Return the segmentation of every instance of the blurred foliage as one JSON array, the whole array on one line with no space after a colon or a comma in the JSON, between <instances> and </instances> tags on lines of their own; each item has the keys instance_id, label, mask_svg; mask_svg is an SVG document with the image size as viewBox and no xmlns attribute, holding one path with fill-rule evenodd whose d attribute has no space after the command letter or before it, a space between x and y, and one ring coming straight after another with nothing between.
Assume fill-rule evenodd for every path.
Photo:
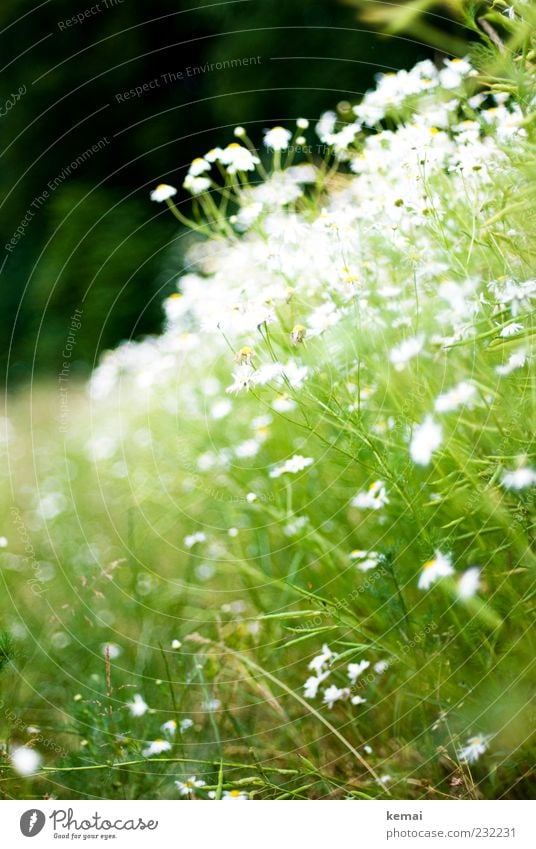
<instances>
[{"instance_id":1,"label":"blurred foliage","mask_svg":"<svg viewBox=\"0 0 536 849\"><path fill-rule=\"evenodd\" d=\"M125 338L159 330L162 296L174 288L174 279L181 270L181 235L160 207L151 206L147 192L162 179L180 186L189 161L197 154L228 140L233 123L249 124L252 137L258 142L265 126L304 114L313 119L339 99L355 99L370 85L377 70L409 66L430 52L402 38L392 42L386 67L384 45L355 20L355 11L333 0L302 0L298 4L245 0L207 5L161 0L143 6L127 0L100 6L100 11L70 25L64 23L92 6L59 0L37 6L28 0L8 0L0 10L0 36L5 66L0 77L2 148L0 219L3 257L1 290L3 371L10 382L27 381L37 372L58 373L73 308L83 309L82 326L77 335L72 371L86 372L101 350ZM252 56L261 57L256 65L207 70L188 76L186 68ZM106 146L65 175L74 160L104 138ZM139 96L120 99L125 91L159 80ZM4 248L21 225L23 233L11 252ZM180 73L184 78L164 85L162 75Z\"/></svg>"},{"instance_id":2,"label":"blurred foliage","mask_svg":"<svg viewBox=\"0 0 536 849\"><path fill-rule=\"evenodd\" d=\"M509 2L505 0L401 0L397 3L380 0L345 0L348 4L358 8L359 18L375 29L388 34L408 34L414 39L432 46L448 54L462 55L473 45L482 41L504 53L506 44L513 53L533 35L536 22L536 13L534 6L524 0ZM523 24L516 16L516 5L523 6Z\"/></svg>"}]
</instances>

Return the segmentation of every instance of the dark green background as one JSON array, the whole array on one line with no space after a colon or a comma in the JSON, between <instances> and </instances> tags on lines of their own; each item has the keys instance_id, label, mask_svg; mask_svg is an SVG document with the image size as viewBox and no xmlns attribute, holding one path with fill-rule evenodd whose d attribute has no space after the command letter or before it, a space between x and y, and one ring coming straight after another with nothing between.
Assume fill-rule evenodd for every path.
<instances>
[{"instance_id":1,"label":"dark green background","mask_svg":"<svg viewBox=\"0 0 536 849\"><path fill-rule=\"evenodd\" d=\"M10 383L30 380L38 373L56 374L61 368L61 352L74 308L83 309L82 327L77 335L74 367L80 375L88 371L100 351L125 338L158 331L162 323L161 297L175 287L184 239L166 208L149 202L148 191L160 180L180 185L190 159L214 146L232 141L232 125L245 124L258 144L265 126L289 122L301 114L312 119L341 100L355 100L371 84L378 69L408 67L430 51L406 39L384 39L363 30L353 9L331 0L240 0L228 3L203 4L192 0L124 1L100 11L63 32L58 23L96 5L92 0L35 2L4 0L0 13L1 47L0 106L22 85L27 92L0 122L1 156L1 313L3 372ZM171 72L184 71L189 66L259 55L259 65L203 73L156 89L120 104L114 95ZM75 158L105 136L110 142L59 185L36 212L12 253L6 255L5 246L35 199Z\"/></svg>"}]
</instances>

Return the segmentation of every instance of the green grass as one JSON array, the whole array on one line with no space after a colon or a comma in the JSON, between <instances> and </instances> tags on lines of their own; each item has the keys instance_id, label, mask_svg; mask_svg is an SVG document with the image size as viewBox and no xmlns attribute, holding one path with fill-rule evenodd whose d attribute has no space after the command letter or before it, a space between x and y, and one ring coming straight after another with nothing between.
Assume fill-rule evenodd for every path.
<instances>
[{"instance_id":1,"label":"green grass","mask_svg":"<svg viewBox=\"0 0 536 849\"><path fill-rule=\"evenodd\" d=\"M2 678L0 792L6 798L177 798L176 781L195 775L206 782L198 797L241 790L253 798L522 798L529 797L534 756L532 692L534 653L534 488L508 489L503 476L516 468L534 466L533 312L523 298L517 310L496 300L494 284L531 280L536 249L532 180L536 169L528 93L534 95L534 73L529 61L513 100L525 109L527 136L498 146L505 156L487 181L470 172L465 180L444 169L422 176L423 211L406 213L411 224L403 235L355 220L335 260L349 277L350 295L311 259L311 277L266 265L235 272L246 280L263 273L262 288L282 276L293 293L272 301L277 320L235 339L172 323L165 338L195 341L161 371L163 353L149 367L142 347L106 398L90 400L85 389L69 381L62 416L57 385L40 384L9 398L2 528L9 545L1 551ZM210 217L212 254L238 257L248 238L270 244L260 222L249 237L238 237L225 218L250 190L234 177L222 191L196 201ZM285 377L229 396L234 353L246 344L254 348L256 366L295 359L310 375L299 390ZM366 698L360 706L343 697L331 707L303 694L309 664L325 643L336 654L326 686L349 687L346 665L367 659L371 664L347 695ZM343 161L336 179L322 164L316 186L289 208L309 226L354 180ZM425 465L412 461L409 446L418 426L431 414L443 429L441 444ZM291 334L330 293L340 318L333 327L292 344ZM474 283L469 313L459 315L457 337L445 317L444 285ZM39 750L44 760L38 774L23 779L10 767L9 752L22 743ZM438 395L469 379L474 389L473 403L445 413L432 413ZM424 564L438 551L449 555L455 571L424 590L418 586ZM359 509L350 502L376 480L383 481L390 501L378 510ZM422 333L424 349L398 372L389 360L395 345ZM143 756L148 742L164 737L163 722L193 720L160 755ZM489 735L488 750L471 765L459 753L473 735ZM315 461L299 473L271 476L269 471L297 453ZM471 566L480 570L479 590L461 599L457 580ZM378 566L362 573L350 555L355 549L379 552ZM503 376L497 370L523 349L527 363ZM126 705L139 692L150 709L133 717ZM231 398L229 414L213 418L213 403ZM201 530L207 538L188 549L183 539ZM514 318L524 326L517 334L500 336ZM273 401L284 392L295 402L288 410ZM257 453L235 449L254 439ZM274 253L286 262L285 246L278 243ZM388 283L397 294L381 294Z\"/></svg>"}]
</instances>

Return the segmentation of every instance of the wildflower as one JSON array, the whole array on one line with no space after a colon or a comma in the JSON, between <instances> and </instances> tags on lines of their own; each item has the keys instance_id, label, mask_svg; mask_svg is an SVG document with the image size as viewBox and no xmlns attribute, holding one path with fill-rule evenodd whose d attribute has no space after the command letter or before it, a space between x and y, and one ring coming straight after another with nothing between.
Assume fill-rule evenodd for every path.
<instances>
[{"instance_id":1,"label":"wildflower","mask_svg":"<svg viewBox=\"0 0 536 849\"><path fill-rule=\"evenodd\" d=\"M373 668L375 672L379 675L383 674L387 669L388 669L389 665L388 661L384 660L381 660L376 663Z\"/></svg>"},{"instance_id":2,"label":"wildflower","mask_svg":"<svg viewBox=\"0 0 536 849\"><path fill-rule=\"evenodd\" d=\"M292 135L287 129L277 126L266 132L264 138L264 142L267 147L275 151L280 151L287 148Z\"/></svg>"},{"instance_id":3,"label":"wildflower","mask_svg":"<svg viewBox=\"0 0 536 849\"><path fill-rule=\"evenodd\" d=\"M435 556L424 564L418 583L418 588L426 590L440 578L450 576L454 574L454 570L452 566L451 557L443 554L439 551L436 551Z\"/></svg>"},{"instance_id":4,"label":"wildflower","mask_svg":"<svg viewBox=\"0 0 536 849\"><path fill-rule=\"evenodd\" d=\"M254 355L254 352L252 348L248 346L243 346L235 355L235 361L240 364L245 364L249 366L251 365L251 362Z\"/></svg>"},{"instance_id":5,"label":"wildflower","mask_svg":"<svg viewBox=\"0 0 536 849\"><path fill-rule=\"evenodd\" d=\"M249 390L254 382L255 371L249 363L242 363L238 368L234 370L233 375L234 382L228 386L226 390L228 393L233 392L237 393L243 390Z\"/></svg>"},{"instance_id":6,"label":"wildflower","mask_svg":"<svg viewBox=\"0 0 536 849\"><path fill-rule=\"evenodd\" d=\"M10 758L14 770L20 775L24 777L30 776L34 774L38 771L42 761L41 755L34 749L24 746L18 746L11 751Z\"/></svg>"},{"instance_id":7,"label":"wildflower","mask_svg":"<svg viewBox=\"0 0 536 849\"><path fill-rule=\"evenodd\" d=\"M189 168L188 174L189 176L198 177L203 173L210 170L211 166L207 160L203 158L197 157L192 162Z\"/></svg>"},{"instance_id":8,"label":"wildflower","mask_svg":"<svg viewBox=\"0 0 536 849\"><path fill-rule=\"evenodd\" d=\"M496 373L502 376L507 376L512 372L524 366L526 362L526 353L522 351L512 353L506 364L501 365L496 367Z\"/></svg>"},{"instance_id":9,"label":"wildflower","mask_svg":"<svg viewBox=\"0 0 536 849\"><path fill-rule=\"evenodd\" d=\"M244 137L246 133L245 128L241 126L237 126L234 130L234 136L238 138L240 138Z\"/></svg>"},{"instance_id":10,"label":"wildflower","mask_svg":"<svg viewBox=\"0 0 536 849\"><path fill-rule=\"evenodd\" d=\"M317 676L319 676L326 671L325 668L330 665L336 659L337 655L333 652L332 652L327 644L323 644L321 653L313 658L307 668L316 672Z\"/></svg>"},{"instance_id":11,"label":"wildflower","mask_svg":"<svg viewBox=\"0 0 536 849\"><path fill-rule=\"evenodd\" d=\"M358 663L351 663L347 665L348 677L353 685L357 679L361 675L363 671L370 667L370 662L365 660Z\"/></svg>"},{"instance_id":12,"label":"wildflower","mask_svg":"<svg viewBox=\"0 0 536 849\"><path fill-rule=\"evenodd\" d=\"M390 353L389 358L394 367L398 371L402 371L406 364L413 358L419 354L422 349L424 342L424 337L418 336L406 339L392 349Z\"/></svg>"},{"instance_id":13,"label":"wildflower","mask_svg":"<svg viewBox=\"0 0 536 849\"><path fill-rule=\"evenodd\" d=\"M331 710L336 701L347 699L350 694L349 688L340 688L335 685L332 685L324 691L323 703L327 705Z\"/></svg>"},{"instance_id":14,"label":"wildflower","mask_svg":"<svg viewBox=\"0 0 536 849\"><path fill-rule=\"evenodd\" d=\"M377 552L373 551L353 550L350 554L350 559L353 561L359 561L356 563L358 570L365 572L374 568L380 563L381 555Z\"/></svg>"},{"instance_id":15,"label":"wildflower","mask_svg":"<svg viewBox=\"0 0 536 849\"><path fill-rule=\"evenodd\" d=\"M429 415L421 424L415 427L410 445L410 455L412 459L416 464L424 466L429 464L433 454L441 445L443 438L443 434L442 427L433 420Z\"/></svg>"},{"instance_id":16,"label":"wildflower","mask_svg":"<svg viewBox=\"0 0 536 849\"><path fill-rule=\"evenodd\" d=\"M173 639L171 643L171 645L172 649L176 649L174 650L181 648L182 644L181 641L177 639Z\"/></svg>"},{"instance_id":17,"label":"wildflower","mask_svg":"<svg viewBox=\"0 0 536 849\"><path fill-rule=\"evenodd\" d=\"M303 342L306 332L306 328L300 324L296 324L292 330L290 336L292 344L296 346Z\"/></svg>"},{"instance_id":18,"label":"wildflower","mask_svg":"<svg viewBox=\"0 0 536 849\"><path fill-rule=\"evenodd\" d=\"M464 600L473 597L480 587L480 570L476 567L472 567L463 573L458 582L457 590L459 598Z\"/></svg>"},{"instance_id":19,"label":"wildflower","mask_svg":"<svg viewBox=\"0 0 536 849\"><path fill-rule=\"evenodd\" d=\"M352 705L358 705L363 704L367 702L367 699L364 698L358 695L354 696L350 699Z\"/></svg>"},{"instance_id":20,"label":"wildflower","mask_svg":"<svg viewBox=\"0 0 536 849\"><path fill-rule=\"evenodd\" d=\"M172 197L177 193L177 189L170 185L166 184L159 184L156 189L152 191L150 196L152 200L158 202L162 202Z\"/></svg>"},{"instance_id":21,"label":"wildflower","mask_svg":"<svg viewBox=\"0 0 536 849\"><path fill-rule=\"evenodd\" d=\"M178 788L181 796L189 796L195 793L195 790L205 786L206 782L200 779L197 779L196 776L191 776L183 782L179 780L177 780L174 782Z\"/></svg>"},{"instance_id":22,"label":"wildflower","mask_svg":"<svg viewBox=\"0 0 536 849\"><path fill-rule=\"evenodd\" d=\"M507 338L511 336L515 335L523 330L523 325L518 322L512 322L501 329L499 336L503 338Z\"/></svg>"},{"instance_id":23,"label":"wildflower","mask_svg":"<svg viewBox=\"0 0 536 849\"><path fill-rule=\"evenodd\" d=\"M313 458L309 457L304 457L301 455L294 455L293 457L281 465L271 470L269 476L272 478L277 478L286 473L296 474L303 470L314 462Z\"/></svg>"},{"instance_id":24,"label":"wildflower","mask_svg":"<svg viewBox=\"0 0 536 849\"><path fill-rule=\"evenodd\" d=\"M228 174L234 174L238 172L255 171L255 166L260 163L259 158L250 152L248 149L237 143L230 143L219 155L219 160L227 169Z\"/></svg>"},{"instance_id":25,"label":"wildflower","mask_svg":"<svg viewBox=\"0 0 536 849\"><path fill-rule=\"evenodd\" d=\"M359 509L367 509L378 510L389 502L384 483L378 480L372 483L367 490L359 493L355 496L351 502L351 506L357 507Z\"/></svg>"},{"instance_id":26,"label":"wildflower","mask_svg":"<svg viewBox=\"0 0 536 849\"><path fill-rule=\"evenodd\" d=\"M132 716L135 717L143 716L148 709L148 705L140 694L134 694L132 702L127 703L126 707L127 706Z\"/></svg>"},{"instance_id":27,"label":"wildflower","mask_svg":"<svg viewBox=\"0 0 536 849\"><path fill-rule=\"evenodd\" d=\"M206 177L196 177L188 173L183 183L183 187L194 196L209 190L212 184L210 179Z\"/></svg>"},{"instance_id":28,"label":"wildflower","mask_svg":"<svg viewBox=\"0 0 536 849\"><path fill-rule=\"evenodd\" d=\"M317 674L317 676L310 676L306 681L304 685L304 697L310 699L314 699L317 695L318 689L320 685L329 675L329 671L325 671Z\"/></svg>"},{"instance_id":29,"label":"wildflower","mask_svg":"<svg viewBox=\"0 0 536 849\"><path fill-rule=\"evenodd\" d=\"M223 791L222 800L248 800L249 798L247 792L241 791L235 789L230 791Z\"/></svg>"},{"instance_id":30,"label":"wildflower","mask_svg":"<svg viewBox=\"0 0 536 849\"><path fill-rule=\"evenodd\" d=\"M257 500L258 496L254 493L253 492L249 492L246 496L246 501L249 503L253 503Z\"/></svg>"},{"instance_id":31,"label":"wildflower","mask_svg":"<svg viewBox=\"0 0 536 849\"><path fill-rule=\"evenodd\" d=\"M161 725L161 730L170 737L174 737L176 733L177 728L177 724L175 720L172 719L167 721Z\"/></svg>"},{"instance_id":32,"label":"wildflower","mask_svg":"<svg viewBox=\"0 0 536 849\"><path fill-rule=\"evenodd\" d=\"M184 544L187 549L191 549L195 545L206 541L206 534L203 532L195 532L195 533L188 535L184 538Z\"/></svg>"},{"instance_id":33,"label":"wildflower","mask_svg":"<svg viewBox=\"0 0 536 849\"><path fill-rule=\"evenodd\" d=\"M193 720L189 718L184 718L186 719L181 720L179 727L180 733L183 733L192 727L193 727Z\"/></svg>"},{"instance_id":34,"label":"wildflower","mask_svg":"<svg viewBox=\"0 0 536 849\"><path fill-rule=\"evenodd\" d=\"M142 750L142 755L145 757L150 757L170 750L172 747L170 742L163 739L157 739L152 741L147 744L145 749Z\"/></svg>"},{"instance_id":35,"label":"wildflower","mask_svg":"<svg viewBox=\"0 0 536 849\"><path fill-rule=\"evenodd\" d=\"M536 471L530 467L526 466L512 471L505 472L502 477L502 485L508 489L513 490L519 490L533 486L536 482Z\"/></svg>"},{"instance_id":36,"label":"wildflower","mask_svg":"<svg viewBox=\"0 0 536 849\"><path fill-rule=\"evenodd\" d=\"M304 130L308 128L309 127L309 123L308 119L302 117L297 119L296 124L298 128L299 129Z\"/></svg>"},{"instance_id":37,"label":"wildflower","mask_svg":"<svg viewBox=\"0 0 536 849\"><path fill-rule=\"evenodd\" d=\"M469 738L465 746L459 750L458 755L459 760L464 763L471 764L475 763L479 758L482 755L487 751L491 735L477 735Z\"/></svg>"},{"instance_id":38,"label":"wildflower","mask_svg":"<svg viewBox=\"0 0 536 849\"><path fill-rule=\"evenodd\" d=\"M462 381L449 391L438 396L434 406L436 412L448 412L456 410L461 406L466 405L471 401L476 391L474 385L466 381Z\"/></svg>"},{"instance_id":39,"label":"wildflower","mask_svg":"<svg viewBox=\"0 0 536 849\"><path fill-rule=\"evenodd\" d=\"M4 548L8 546L8 541L6 537L2 536L1 538L0 536L0 548Z\"/></svg>"}]
</instances>

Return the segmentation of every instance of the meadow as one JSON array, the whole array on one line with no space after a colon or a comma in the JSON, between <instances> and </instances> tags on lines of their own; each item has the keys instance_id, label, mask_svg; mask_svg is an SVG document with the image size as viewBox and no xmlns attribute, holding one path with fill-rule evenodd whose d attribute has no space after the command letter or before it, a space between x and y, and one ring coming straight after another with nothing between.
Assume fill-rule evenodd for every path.
<instances>
[{"instance_id":1,"label":"meadow","mask_svg":"<svg viewBox=\"0 0 536 849\"><path fill-rule=\"evenodd\" d=\"M188 245L188 266L176 279L176 292L163 302L167 323L163 333L107 351L85 386L72 376L67 355L57 383L40 382L9 397L2 425L1 647L0 792L4 798L359 799L529 798L533 784L534 746L534 453L533 306L536 290L534 9L519 0L505 17L513 42L500 50L492 41L457 59L425 60L407 71L381 75L359 104L335 103L333 112L263 131L258 125L223 132L192 162L185 183L192 201L176 204L176 187L160 183L146 201L184 226L177 237ZM65 329L75 345L83 312Z\"/></svg>"}]
</instances>

